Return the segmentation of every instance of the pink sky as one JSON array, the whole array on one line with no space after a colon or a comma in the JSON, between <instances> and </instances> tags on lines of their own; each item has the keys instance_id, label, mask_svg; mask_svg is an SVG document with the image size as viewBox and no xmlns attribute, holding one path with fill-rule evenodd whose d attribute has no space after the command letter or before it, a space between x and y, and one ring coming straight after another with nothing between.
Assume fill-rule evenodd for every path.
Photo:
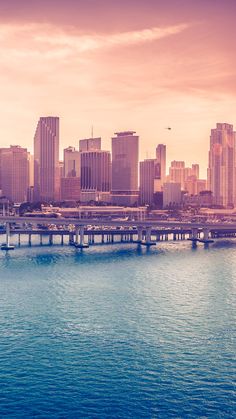
<instances>
[{"instance_id":1,"label":"pink sky","mask_svg":"<svg viewBox=\"0 0 236 419\"><path fill-rule=\"evenodd\" d=\"M168 148L168 160L181 159L189 163L200 162L203 177L206 171L210 129L218 122L228 122L236 125L236 63L235 48L236 28L235 24L236 0L144 0L82 0L0 0L0 74L1 94L0 109L1 113L0 146L19 144L32 150L33 136L39 116L56 115L61 117L61 149L69 145L77 146L79 138L90 136L92 123L95 136L102 136L104 149L110 149L110 138L115 130L135 129L140 136L140 158L153 157L156 143L166 143ZM171 132L164 129L171 125Z\"/></svg>"}]
</instances>

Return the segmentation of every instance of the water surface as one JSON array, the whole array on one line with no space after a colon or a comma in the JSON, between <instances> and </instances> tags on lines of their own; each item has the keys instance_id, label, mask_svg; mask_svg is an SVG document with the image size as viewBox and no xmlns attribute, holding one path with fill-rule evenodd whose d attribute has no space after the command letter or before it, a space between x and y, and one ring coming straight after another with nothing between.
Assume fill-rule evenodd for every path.
<instances>
[{"instance_id":1,"label":"water surface","mask_svg":"<svg viewBox=\"0 0 236 419\"><path fill-rule=\"evenodd\" d=\"M95 246L82 251L66 246L23 246L11 252L0 252L0 417L13 418L201 418L235 418L236 337L236 241L219 241L207 249L200 245L193 251L189 242L159 243L157 247L149 249L139 249L134 245L113 245Z\"/></svg>"}]
</instances>

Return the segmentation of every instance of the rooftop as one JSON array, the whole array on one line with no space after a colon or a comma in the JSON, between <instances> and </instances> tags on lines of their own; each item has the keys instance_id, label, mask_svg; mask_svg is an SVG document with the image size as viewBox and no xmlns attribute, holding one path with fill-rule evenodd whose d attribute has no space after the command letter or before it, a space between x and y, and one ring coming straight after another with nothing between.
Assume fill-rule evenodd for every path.
<instances>
[{"instance_id":1,"label":"rooftop","mask_svg":"<svg viewBox=\"0 0 236 419\"><path fill-rule=\"evenodd\" d=\"M137 132L135 131L124 131L120 132L115 132L115 135L119 136L118 137L122 136L126 136L135 134Z\"/></svg>"}]
</instances>

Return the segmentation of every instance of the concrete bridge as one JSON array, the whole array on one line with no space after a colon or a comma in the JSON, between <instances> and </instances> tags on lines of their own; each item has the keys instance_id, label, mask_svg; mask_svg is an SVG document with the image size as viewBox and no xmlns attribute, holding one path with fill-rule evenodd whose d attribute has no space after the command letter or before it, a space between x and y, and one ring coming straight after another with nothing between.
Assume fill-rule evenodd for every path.
<instances>
[{"instance_id":1,"label":"concrete bridge","mask_svg":"<svg viewBox=\"0 0 236 419\"><path fill-rule=\"evenodd\" d=\"M5 235L5 242L1 247L2 250L10 250L15 248L11 243L10 238L12 234L18 234L18 242L20 245L20 235L28 235L30 245L32 236L38 235L42 244L42 236L48 236L50 245L53 243L53 237L57 235L61 237L61 243L64 244L64 237L68 235L69 243L78 248L83 248L93 244L96 236L101 236L101 243L108 242L114 242L116 236L120 237L120 241L126 241L136 243L147 246L155 245L157 241L170 239L175 240L182 240L186 239L191 240L195 246L198 241L207 244L213 242L213 239L219 237L236 237L236 223L201 223L147 220L143 221L127 221L100 219L55 218L37 217L1 216L0 221L3 227L0 233ZM47 227L51 225L54 229L43 229L42 225Z\"/></svg>"}]
</instances>

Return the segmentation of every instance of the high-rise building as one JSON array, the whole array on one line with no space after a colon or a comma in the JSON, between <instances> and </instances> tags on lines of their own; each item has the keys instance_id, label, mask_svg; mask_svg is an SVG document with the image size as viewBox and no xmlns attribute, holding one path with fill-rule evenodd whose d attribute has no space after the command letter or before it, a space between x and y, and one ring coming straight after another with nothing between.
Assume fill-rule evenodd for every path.
<instances>
[{"instance_id":1,"label":"high-rise building","mask_svg":"<svg viewBox=\"0 0 236 419\"><path fill-rule=\"evenodd\" d=\"M51 201L59 199L60 191L60 178L59 155L59 117L41 117L38 122L34 138L34 171L35 193L35 200L40 200Z\"/></svg>"},{"instance_id":2,"label":"high-rise building","mask_svg":"<svg viewBox=\"0 0 236 419\"><path fill-rule=\"evenodd\" d=\"M59 178L62 179L60 178L64 177L64 161L59 161Z\"/></svg>"},{"instance_id":3,"label":"high-rise building","mask_svg":"<svg viewBox=\"0 0 236 419\"><path fill-rule=\"evenodd\" d=\"M212 191L214 204L229 207L235 205L235 189L236 185L235 178L235 148L236 134L233 130L233 125L225 123L217 123L216 128L211 130L209 158L208 175L208 188Z\"/></svg>"},{"instance_id":4,"label":"high-rise building","mask_svg":"<svg viewBox=\"0 0 236 419\"><path fill-rule=\"evenodd\" d=\"M80 195L81 190L80 183L80 178L78 177L62 177L61 180L61 200L65 200L80 201Z\"/></svg>"},{"instance_id":5,"label":"high-rise building","mask_svg":"<svg viewBox=\"0 0 236 419\"><path fill-rule=\"evenodd\" d=\"M199 164L192 164L192 171L191 175L194 176L196 176L197 179L199 179Z\"/></svg>"},{"instance_id":6,"label":"high-rise building","mask_svg":"<svg viewBox=\"0 0 236 419\"><path fill-rule=\"evenodd\" d=\"M73 147L69 146L71 147L64 149L64 162L63 175L61 179L61 200L73 200L78 201L80 200L81 184L81 153Z\"/></svg>"},{"instance_id":7,"label":"high-rise building","mask_svg":"<svg viewBox=\"0 0 236 419\"><path fill-rule=\"evenodd\" d=\"M65 149L64 150L64 177L79 177L80 179L81 175L80 170L81 170L80 165L80 152L75 149L76 148L71 146Z\"/></svg>"},{"instance_id":8,"label":"high-rise building","mask_svg":"<svg viewBox=\"0 0 236 419\"><path fill-rule=\"evenodd\" d=\"M0 193L2 196L2 179L1 170L2 162L1 164L2 160L2 153L6 150L8 150L8 148L0 148Z\"/></svg>"},{"instance_id":9,"label":"high-rise building","mask_svg":"<svg viewBox=\"0 0 236 419\"><path fill-rule=\"evenodd\" d=\"M172 207L176 207L180 205L181 203L181 185L180 183L172 182L167 182L169 183L164 183L163 188L163 208Z\"/></svg>"},{"instance_id":10,"label":"high-rise building","mask_svg":"<svg viewBox=\"0 0 236 419\"><path fill-rule=\"evenodd\" d=\"M34 156L28 152L28 157L29 173L29 186L32 187L34 186Z\"/></svg>"},{"instance_id":11,"label":"high-rise building","mask_svg":"<svg viewBox=\"0 0 236 419\"><path fill-rule=\"evenodd\" d=\"M140 162L140 192L139 201L141 205L150 205L153 203L155 190L155 182L160 179L160 165L157 161L156 159L147 159L145 160Z\"/></svg>"},{"instance_id":12,"label":"high-rise building","mask_svg":"<svg viewBox=\"0 0 236 419\"><path fill-rule=\"evenodd\" d=\"M102 192L110 192L111 186L111 155L109 151L96 150L98 151L85 151L80 153L81 161L81 190L93 190Z\"/></svg>"},{"instance_id":13,"label":"high-rise building","mask_svg":"<svg viewBox=\"0 0 236 419\"><path fill-rule=\"evenodd\" d=\"M102 138L99 137L95 138L81 139L79 142L79 150L80 152L89 151L96 151L101 150L101 139Z\"/></svg>"},{"instance_id":14,"label":"high-rise building","mask_svg":"<svg viewBox=\"0 0 236 419\"><path fill-rule=\"evenodd\" d=\"M18 203L23 202L27 200L27 193L29 185L29 168L28 153L26 148L22 148L19 146L11 146L10 148L6 148L1 150L1 178L2 194L6 196L10 200Z\"/></svg>"},{"instance_id":15,"label":"high-rise building","mask_svg":"<svg viewBox=\"0 0 236 419\"><path fill-rule=\"evenodd\" d=\"M169 170L169 176L170 182L179 183L180 183L181 187L181 189L184 189L184 184L186 175L185 166L185 162L183 161L172 161L171 164L171 166Z\"/></svg>"},{"instance_id":16,"label":"high-rise building","mask_svg":"<svg viewBox=\"0 0 236 419\"><path fill-rule=\"evenodd\" d=\"M134 204L138 199L138 166L139 144L139 138L134 131L127 131L115 133L116 137L112 137L112 201L117 204L126 205Z\"/></svg>"},{"instance_id":17,"label":"high-rise building","mask_svg":"<svg viewBox=\"0 0 236 419\"><path fill-rule=\"evenodd\" d=\"M160 166L160 172L161 186L163 186L164 181L165 183L166 173L166 145L162 144L158 144L158 145L156 149L156 159Z\"/></svg>"},{"instance_id":18,"label":"high-rise building","mask_svg":"<svg viewBox=\"0 0 236 419\"><path fill-rule=\"evenodd\" d=\"M186 182L189 180L192 180L193 175L196 180L199 179L199 165L197 164L193 164L192 167L185 167L185 162L183 161L173 161L171 162L171 166L169 169L169 181L171 182L180 183L181 185L181 189L184 190L186 186Z\"/></svg>"},{"instance_id":19,"label":"high-rise building","mask_svg":"<svg viewBox=\"0 0 236 419\"><path fill-rule=\"evenodd\" d=\"M207 181L204 179L197 179L196 184L196 194L199 194L201 192L206 191L207 187Z\"/></svg>"}]
</instances>

